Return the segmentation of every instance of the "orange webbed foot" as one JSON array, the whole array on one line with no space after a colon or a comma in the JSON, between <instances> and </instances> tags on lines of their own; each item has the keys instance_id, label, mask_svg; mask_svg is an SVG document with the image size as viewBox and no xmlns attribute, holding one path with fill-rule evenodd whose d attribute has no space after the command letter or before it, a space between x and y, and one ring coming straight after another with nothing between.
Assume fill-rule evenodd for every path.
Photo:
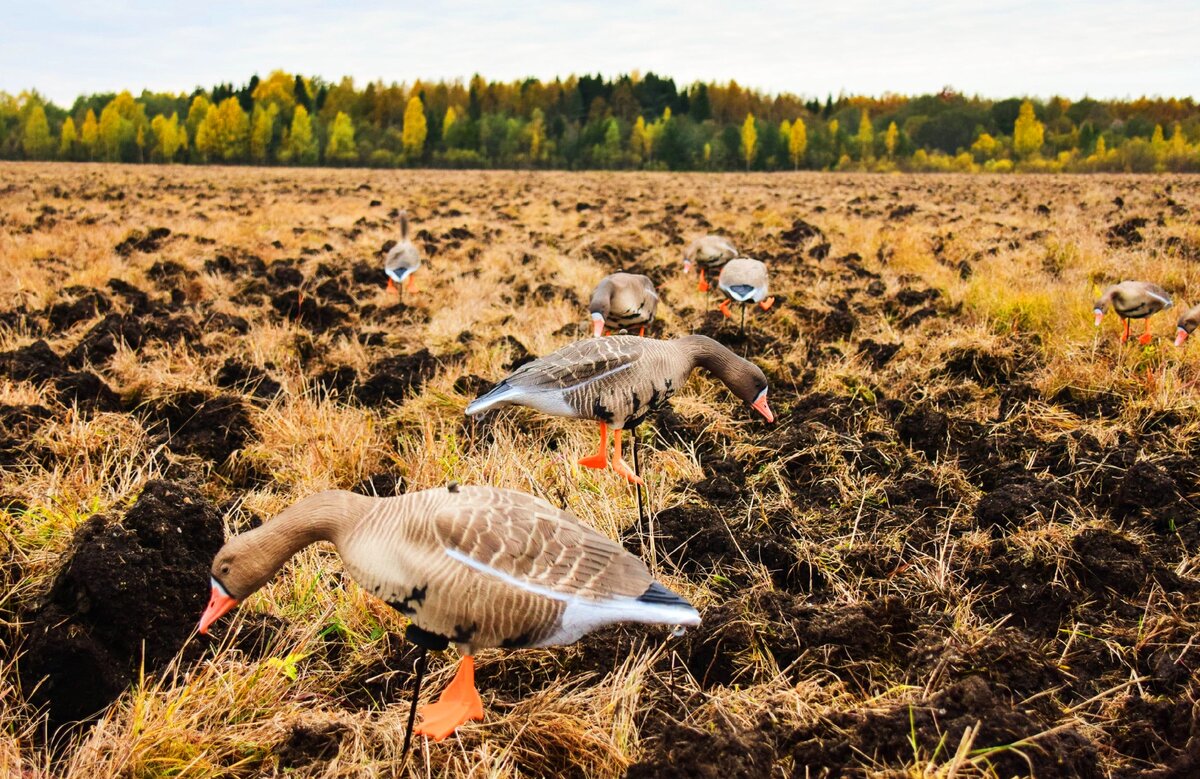
<instances>
[{"instance_id":1,"label":"orange webbed foot","mask_svg":"<svg viewBox=\"0 0 1200 779\"><path fill-rule=\"evenodd\" d=\"M758 305L759 305L762 310L766 311L770 309L775 303L775 297L772 296L763 301L760 301Z\"/></svg>"},{"instance_id":2,"label":"orange webbed foot","mask_svg":"<svg viewBox=\"0 0 1200 779\"><path fill-rule=\"evenodd\" d=\"M597 469L606 469L608 466L608 461L605 453L599 453L580 459L578 464L588 468Z\"/></svg>"},{"instance_id":3,"label":"orange webbed foot","mask_svg":"<svg viewBox=\"0 0 1200 779\"><path fill-rule=\"evenodd\" d=\"M724 300L718 307L720 311L721 311L725 318L731 318L732 316L730 309L730 303L728 300Z\"/></svg>"},{"instance_id":4,"label":"orange webbed foot","mask_svg":"<svg viewBox=\"0 0 1200 779\"><path fill-rule=\"evenodd\" d=\"M1153 341L1153 336L1149 333L1144 333L1138 337L1138 342L1143 346L1149 345Z\"/></svg>"},{"instance_id":5,"label":"orange webbed foot","mask_svg":"<svg viewBox=\"0 0 1200 779\"><path fill-rule=\"evenodd\" d=\"M482 701L474 684L474 668L473 657L467 656L462 659L455 677L447 687L438 701L421 709L422 722L413 729L415 733L426 736L436 741L444 739L467 721L483 719Z\"/></svg>"},{"instance_id":6,"label":"orange webbed foot","mask_svg":"<svg viewBox=\"0 0 1200 779\"><path fill-rule=\"evenodd\" d=\"M410 275L407 280L407 291L411 294L415 294L419 292L414 279L412 275Z\"/></svg>"},{"instance_id":7,"label":"orange webbed foot","mask_svg":"<svg viewBox=\"0 0 1200 779\"><path fill-rule=\"evenodd\" d=\"M612 464L612 468L614 472L622 477L632 484L639 485L643 485L644 481L633 472L623 460L614 460Z\"/></svg>"}]
</instances>

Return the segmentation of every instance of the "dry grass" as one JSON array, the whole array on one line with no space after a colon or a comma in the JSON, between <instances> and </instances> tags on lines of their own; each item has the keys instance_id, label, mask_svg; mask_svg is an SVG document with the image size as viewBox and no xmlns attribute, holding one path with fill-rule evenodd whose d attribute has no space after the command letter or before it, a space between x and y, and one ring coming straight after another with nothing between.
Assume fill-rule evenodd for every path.
<instances>
[{"instance_id":1,"label":"dry grass","mask_svg":"<svg viewBox=\"0 0 1200 779\"><path fill-rule=\"evenodd\" d=\"M137 414L62 406L52 385L0 377L0 408L45 406L54 412L2 461L0 496L20 507L1 514L0 776L387 776L397 773L411 660L400 645L404 619L339 576L332 550L310 549L243 607L222 644L146 676L90 726L48 747L16 674L21 615L45 592L74 531L89 515L124 511L150 478L189 479L239 528L315 490L400 480L409 491L457 481L524 489L565 507L605 534L650 544L636 524L634 494L615 479L574 465L594 445L592 426L515 411L479 424L462 421L473 376L498 380L520 347L542 355L584 333L584 303L599 276L625 265L660 281L662 333L717 332L767 369L780 424L773 431L754 421L716 381L697 375L673 404L676 416L641 431L650 512L668 525L646 557L658 575L703 608L706 625L680 641L653 630L611 631L573 648L480 655L487 718L441 744L419 744L407 776L618 776L641 760L647 776L711 765L726 775L818 775L821 764L861 776L973 776L1056 771L1046 752L1063 749L1099 774L1122 775L1180 761L1188 726L1144 726L1188 717L1198 690L1191 678L1198 629L1196 389L1200 352L1170 347L1173 319L1157 318L1155 346L1117 348L1114 321L1092 328L1090 302L1098 287L1124 277L1157 281L1188 305L1200 296L1200 191L1190 178L390 172L5 164L0 199L0 349L21 349L43 336L60 356L80 345L97 316L39 334L49 307L79 299L78 287L102 289L119 312L136 305L106 287L118 278L165 302L173 286L196 325L183 339L122 346L92 367ZM705 231L723 232L771 266L779 307L754 317L748 343L720 324L678 268L682 241ZM192 391L243 394L253 436L223 464L170 445L150 427L143 410ZM320 286L360 262L374 268L396 207L406 207L431 255L417 278L422 292L399 309L375 279L348 284L349 303ZM437 362L411 396L363 404L321 374L339 366L365 385L380 361L428 349ZM296 291L269 280L286 262L303 273L302 294L346 315L318 328L274 308L271 297ZM985 502L1032 483L1057 497L1031 500L1009 526L984 523ZM220 379L228 357L269 373L280 394L256 400ZM1159 502L1133 495L1134 463L1168 474L1177 492ZM832 248L824 260L780 237L799 218L821 227ZM171 228L157 250L121 257L113 249L132 229ZM1149 218L1142 243L1110 243L1107 229L1133 215ZM259 656L239 650L237 634L267 623L270 649ZM267 274L215 270L217 257L263 260ZM711 638L726 669L715 685L698 659ZM990 697L957 699L968 676L986 679ZM894 357L874 366L865 341L900 345ZM450 659L435 662L431 692L448 678ZM218 324L213 315L246 319L246 333ZM178 262L185 274L164 279L154 264ZM922 725L932 702L952 714ZM918 211L894 220L888 213L908 203ZM1118 579L1132 565L1143 587ZM783 548L786 570L764 548ZM1093 534L1117 545L1096 552ZM931 288L939 297L903 302Z\"/></svg>"}]
</instances>

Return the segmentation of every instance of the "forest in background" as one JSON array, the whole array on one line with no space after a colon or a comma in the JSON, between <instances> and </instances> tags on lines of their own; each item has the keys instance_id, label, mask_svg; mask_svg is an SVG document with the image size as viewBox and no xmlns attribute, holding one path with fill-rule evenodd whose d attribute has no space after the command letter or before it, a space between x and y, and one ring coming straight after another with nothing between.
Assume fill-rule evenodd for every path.
<instances>
[{"instance_id":1,"label":"forest in background","mask_svg":"<svg viewBox=\"0 0 1200 779\"><path fill-rule=\"evenodd\" d=\"M997 172L1200 171L1200 109L1193 98L1141 98L1128 100L987 98L963 95L948 87L932 95L828 96L825 100L751 90L734 82L677 85L673 79L635 73L612 79L585 75L547 81L447 81L356 85L348 76L337 83L276 71L263 80L256 75L243 85L223 84L186 93L97 94L80 96L68 110L34 92L0 93L0 159L130 162L401 167L766 171L802 169Z\"/></svg>"}]
</instances>

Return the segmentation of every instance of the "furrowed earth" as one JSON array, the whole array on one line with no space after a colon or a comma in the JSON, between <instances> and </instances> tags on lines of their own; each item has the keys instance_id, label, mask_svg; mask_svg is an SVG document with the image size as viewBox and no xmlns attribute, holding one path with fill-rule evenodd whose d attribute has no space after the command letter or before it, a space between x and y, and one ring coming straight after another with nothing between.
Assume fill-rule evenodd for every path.
<instances>
[{"instance_id":1,"label":"furrowed earth","mask_svg":"<svg viewBox=\"0 0 1200 779\"><path fill-rule=\"evenodd\" d=\"M0 196L0 775L27 776L885 776L1189 776L1200 772L1200 476L1197 344L1173 348L1175 314L1200 300L1200 182L1184 176L691 175L246 169L3 164ZM480 652L478 678L487 716L442 743L419 741L406 767L399 763L416 653L403 641L404 618L351 583L331 547L308 549L206 638L195 635L212 557L226 535L252 527L309 493L334 487L388 497L453 481L524 489L565 508L643 557L659 578L698 605L704 624L675 638L662 628L612 627L563 649ZM601 276L619 270L649 274L662 295L654 337L707 333L766 371L776 422L769 425L700 373L638 432L649 520L623 480L574 465L594 447L594 426L517 409L466 419L464 405L516 366L589 334L586 301ZM684 244L714 231L768 264L775 307L728 321L680 270ZM1152 320L1153 344L1118 343L1115 317L1094 328L1091 300L1119 279L1153 280L1174 295L1177 307ZM399 233L398 209L407 209L424 258L415 293L386 291L381 258ZM434 658L422 698L432 699L452 674L453 653Z\"/></svg>"}]
</instances>

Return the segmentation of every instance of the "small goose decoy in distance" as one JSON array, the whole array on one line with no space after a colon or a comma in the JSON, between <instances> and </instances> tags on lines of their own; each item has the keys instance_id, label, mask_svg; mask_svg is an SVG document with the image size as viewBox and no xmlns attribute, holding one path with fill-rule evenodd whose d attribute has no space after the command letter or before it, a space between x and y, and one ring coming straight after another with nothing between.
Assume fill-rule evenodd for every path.
<instances>
[{"instance_id":1,"label":"small goose decoy in distance","mask_svg":"<svg viewBox=\"0 0 1200 779\"><path fill-rule=\"evenodd\" d=\"M1176 347L1181 347L1192 333L1200 326L1200 305L1196 305L1182 314L1177 322L1177 328L1175 342Z\"/></svg>"},{"instance_id":2,"label":"small goose decoy in distance","mask_svg":"<svg viewBox=\"0 0 1200 779\"><path fill-rule=\"evenodd\" d=\"M1169 294L1161 287L1152 283L1136 281L1124 281L1107 288L1094 305L1095 325L1099 327L1106 312L1111 307L1123 321L1123 329L1120 339L1121 343L1126 343L1130 335L1130 319L1145 319L1145 331L1138 339L1140 344L1147 345L1153 340L1150 331L1149 317L1172 306L1173 302Z\"/></svg>"},{"instance_id":3,"label":"small goose decoy in distance","mask_svg":"<svg viewBox=\"0 0 1200 779\"><path fill-rule=\"evenodd\" d=\"M730 240L724 237L715 235L707 235L695 240L684 250L684 272L689 274L693 265L699 265L699 276L698 289L703 292L707 292L711 288L704 274L717 275L726 262L738 256L738 252Z\"/></svg>"},{"instance_id":4,"label":"small goose decoy in distance","mask_svg":"<svg viewBox=\"0 0 1200 779\"><path fill-rule=\"evenodd\" d=\"M447 488L431 489L391 498L375 498L342 491L324 491L301 500L261 526L229 539L216 555L211 568L211 598L198 627L205 635L213 622L265 585L300 550L319 541L333 542L348 574L363 588L412 620L408 634L421 648L416 685L424 669L424 650L456 644L462 657L456 675L437 703L424 707L418 732L440 741L468 720L483 718L482 702L475 686L473 653L481 649L539 647L573 643L591 630L621 622L683 626L699 625L699 614L685 599L655 581L641 560L610 539L579 523L574 516L540 499L518 491L451 484Z\"/></svg>"},{"instance_id":5,"label":"small goose decoy in distance","mask_svg":"<svg viewBox=\"0 0 1200 779\"><path fill-rule=\"evenodd\" d=\"M770 309L774 302L774 297L768 298L769 288L767 267L761 261L749 258L735 258L727 263L721 270L718 281L718 287L727 298L718 306L726 318L732 317L729 308L731 301L741 303L743 316L742 320L744 329L745 308L748 304L757 303L764 311Z\"/></svg>"},{"instance_id":6,"label":"small goose decoy in distance","mask_svg":"<svg viewBox=\"0 0 1200 779\"><path fill-rule=\"evenodd\" d=\"M408 237L409 225L406 211L401 211L399 215L401 227L401 238L389 251L385 259L384 268L389 278L388 285L388 291L396 290L399 295L398 285L402 284L407 280L409 293L417 292L412 275L421 265L421 256L416 246Z\"/></svg>"},{"instance_id":7,"label":"small goose decoy in distance","mask_svg":"<svg viewBox=\"0 0 1200 779\"><path fill-rule=\"evenodd\" d=\"M628 468L621 456L621 431L635 428L649 413L660 407L681 388L696 367L703 367L717 377L738 397L771 422L775 420L767 402L768 384L762 370L712 339L701 335L690 335L666 341L629 336L617 336L575 342L551 354L524 365L469 405L465 413L472 416L490 409L514 405L529 407L550 415L598 421L600 429L599 452L580 461L584 467L603 469L611 465L607 455L607 430L613 428L614 452L611 468L632 483L641 484L642 480Z\"/></svg>"},{"instance_id":8,"label":"small goose decoy in distance","mask_svg":"<svg viewBox=\"0 0 1200 779\"><path fill-rule=\"evenodd\" d=\"M639 335L644 335L646 326L653 321L658 301L658 296L652 281L645 275L618 272L605 277L596 288L590 301L589 310L595 338L601 336L605 327L614 331L639 327Z\"/></svg>"}]
</instances>

